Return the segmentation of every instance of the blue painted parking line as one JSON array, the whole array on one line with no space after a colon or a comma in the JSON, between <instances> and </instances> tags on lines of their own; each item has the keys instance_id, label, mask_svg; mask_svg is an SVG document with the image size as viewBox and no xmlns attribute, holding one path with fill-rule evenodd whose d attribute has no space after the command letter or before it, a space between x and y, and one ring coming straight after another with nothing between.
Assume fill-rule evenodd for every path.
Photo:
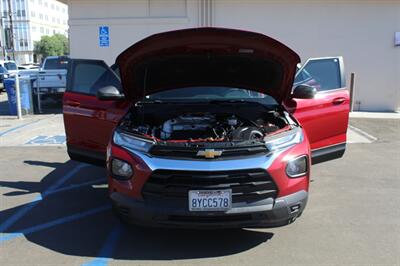
<instances>
[{"instance_id":1,"label":"blue painted parking line","mask_svg":"<svg viewBox=\"0 0 400 266\"><path fill-rule=\"evenodd\" d=\"M8 129L4 131L0 132L0 137L1 137L9 133L17 130L30 125L38 122L42 120L37 120L35 121L29 122L12 128Z\"/></svg>"},{"instance_id":2,"label":"blue painted parking line","mask_svg":"<svg viewBox=\"0 0 400 266\"><path fill-rule=\"evenodd\" d=\"M61 218L48 222L30 227L22 230L20 232L14 233L4 233L0 235L0 244L1 244L6 241L19 237L29 234L37 232L55 226L73 221L92 215L111 209L111 205L104 205L100 207L99 207L86 211L75 214Z\"/></svg>"},{"instance_id":3,"label":"blue painted parking line","mask_svg":"<svg viewBox=\"0 0 400 266\"><path fill-rule=\"evenodd\" d=\"M90 181L78 184L74 184L64 187L54 190L48 193L48 195L57 193L70 190L75 189L82 187L87 186L104 183L106 181L105 178L100 178L102 179L93 180L95 181Z\"/></svg>"},{"instance_id":4,"label":"blue painted parking line","mask_svg":"<svg viewBox=\"0 0 400 266\"><path fill-rule=\"evenodd\" d=\"M66 143L66 136L64 135L57 135L55 136L37 136L34 138L25 143L26 144L35 144L39 145L48 144L55 144L53 145L60 144L58 145L62 144L62 145Z\"/></svg>"},{"instance_id":5,"label":"blue painted parking line","mask_svg":"<svg viewBox=\"0 0 400 266\"><path fill-rule=\"evenodd\" d=\"M25 205L14 213L0 225L0 232L4 232L6 230L21 218L28 212L37 205L40 200L39 201L36 197L35 200Z\"/></svg>"},{"instance_id":6,"label":"blue painted parking line","mask_svg":"<svg viewBox=\"0 0 400 266\"><path fill-rule=\"evenodd\" d=\"M77 173L82 169L85 167L88 167L89 165L81 163L73 169L68 173L61 178L55 183L42 193L43 198L44 197L51 193L53 191L60 187L60 186Z\"/></svg>"},{"instance_id":7,"label":"blue painted parking line","mask_svg":"<svg viewBox=\"0 0 400 266\"><path fill-rule=\"evenodd\" d=\"M10 240L15 238L22 237L25 235L21 233L0 233L0 245L3 242Z\"/></svg>"},{"instance_id":8,"label":"blue painted parking line","mask_svg":"<svg viewBox=\"0 0 400 266\"><path fill-rule=\"evenodd\" d=\"M122 230L122 226L119 222L113 229L108 236L104 242L102 247L97 257L94 259L86 263L82 264L82 266L104 266L108 265L108 263L113 254L121 234Z\"/></svg>"},{"instance_id":9,"label":"blue painted parking line","mask_svg":"<svg viewBox=\"0 0 400 266\"><path fill-rule=\"evenodd\" d=\"M3 222L0 225L0 232L3 232L13 225L16 222L32 209L41 201L41 199L49 194L60 186L84 167L88 166L85 164L80 164L69 172L69 173L65 175L61 178L54 184L44 191L40 197L36 197L33 202L31 202L25 205L19 209Z\"/></svg>"}]
</instances>

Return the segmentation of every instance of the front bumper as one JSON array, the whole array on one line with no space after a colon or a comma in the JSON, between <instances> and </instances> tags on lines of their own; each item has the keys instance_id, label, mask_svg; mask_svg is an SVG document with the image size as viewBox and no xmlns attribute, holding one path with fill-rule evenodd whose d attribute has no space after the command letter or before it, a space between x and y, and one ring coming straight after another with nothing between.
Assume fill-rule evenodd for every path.
<instances>
[{"instance_id":1,"label":"front bumper","mask_svg":"<svg viewBox=\"0 0 400 266\"><path fill-rule=\"evenodd\" d=\"M308 195L306 191L303 190L283 197L267 200L242 206L233 208L226 212L189 212L189 210L171 202L147 202L138 200L118 192L113 192L110 196L113 203L114 210L125 220L139 225L153 227L205 228L232 228L255 227L273 227L285 225L295 220L302 212L306 206Z\"/></svg>"}]
</instances>

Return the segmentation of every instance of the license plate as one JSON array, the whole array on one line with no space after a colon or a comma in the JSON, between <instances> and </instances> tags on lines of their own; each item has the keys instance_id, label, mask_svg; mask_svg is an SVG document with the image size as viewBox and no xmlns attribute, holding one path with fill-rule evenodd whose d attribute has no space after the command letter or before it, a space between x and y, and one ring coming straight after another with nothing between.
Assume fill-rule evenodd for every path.
<instances>
[{"instance_id":1,"label":"license plate","mask_svg":"<svg viewBox=\"0 0 400 266\"><path fill-rule=\"evenodd\" d=\"M193 190L189 192L189 211L225 211L231 208L232 202L232 190Z\"/></svg>"}]
</instances>

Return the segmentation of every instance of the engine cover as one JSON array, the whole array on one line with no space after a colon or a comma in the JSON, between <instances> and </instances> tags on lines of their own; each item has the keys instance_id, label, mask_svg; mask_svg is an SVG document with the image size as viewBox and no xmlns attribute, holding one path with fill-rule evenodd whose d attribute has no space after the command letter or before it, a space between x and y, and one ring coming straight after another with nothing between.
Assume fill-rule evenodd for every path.
<instances>
[{"instance_id":1,"label":"engine cover","mask_svg":"<svg viewBox=\"0 0 400 266\"><path fill-rule=\"evenodd\" d=\"M191 131L197 131L196 137L201 137L202 134L211 130L216 120L215 116L211 114L186 114L175 118L168 120L163 123L161 135L161 139L169 139L171 138L176 139L180 139L179 135L180 136L184 136L186 132Z\"/></svg>"}]
</instances>

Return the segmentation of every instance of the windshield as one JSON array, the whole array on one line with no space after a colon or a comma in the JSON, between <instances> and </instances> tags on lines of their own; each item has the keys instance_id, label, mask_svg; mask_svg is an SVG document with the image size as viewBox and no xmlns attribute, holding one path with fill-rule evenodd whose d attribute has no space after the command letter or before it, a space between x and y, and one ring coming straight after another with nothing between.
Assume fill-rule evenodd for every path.
<instances>
[{"instance_id":1,"label":"windshield","mask_svg":"<svg viewBox=\"0 0 400 266\"><path fill-rule=\"evenodd\" d=\"M173 89L156 93L146 96L146 100L176 101L185 102L189 101L191 102L212 101L216 100L217 101L252 101L267 105L276 105L277 103L274 98L268 95L258 92L250 90L238 88L226 87L218 87L208 86L206 87L189 87L185 88Z\"/></svg>"},{"instance_id":2,"label":"windshield","mask_svg":"<svg viewBox=\"0 0 400 266\"><path fill-rule=\"evenodd\" d=\"M6 62L5 64L4 62L4 67L8 70L17 70L17 65L15 63L11 62Z\"/></svg>"},{"instance_id":3,"label":"windshield","mask_svg":"<svg viewBox=\"0 0 400 266\"><path fill-rule=\"evenodd\" d=\"M59 69L67 69L68 60L64 58L54 58L52 59L46 59L44 67L44 69L48 70Z\"/></svg>"}]
</instances>

